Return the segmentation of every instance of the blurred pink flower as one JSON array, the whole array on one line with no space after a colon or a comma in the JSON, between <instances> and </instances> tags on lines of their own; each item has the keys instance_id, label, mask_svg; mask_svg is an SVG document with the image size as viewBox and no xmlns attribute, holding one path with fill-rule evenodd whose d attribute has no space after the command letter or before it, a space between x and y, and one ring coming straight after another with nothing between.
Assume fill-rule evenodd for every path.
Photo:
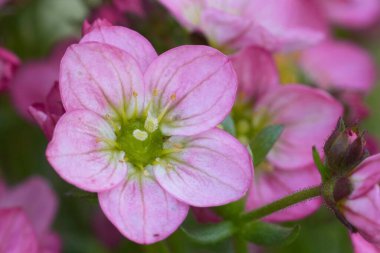
<instances>
[{"instance_id":1,"label":"blurred pink flower","mask_svg":"<svg viewBox=\"0 0 380 253\"><path fill-rule=\"evenodd\" d=\"M380 248L380 219L379 221L380 210L380 153L367 158L360 164L357 167L349 178L351 191L350 195L339 203L340 210L348 221L355 227L363 238L370 242L375 244Z\"/></svg>"},{"instance_id":2,"label":"blurred pink flower","mask_svg":"<svg viewBox=\"0 0 380 253\"><path fill-rule=\"evenodd\" d=\"M191 31L199 31L205 34L210 44L225 49L240 49L247 46L256 45L272 51L292 51L307 47L320 41L324 38L327 27L325 21L318 5L312 0L307 1L301 0L232 0L224 1L218 0L214 1L202 0L197 1L185 0L160 0L161 3L168 8L181 24Z\"/></svg>"},{"instance_id":3,"label":"blurred pink flower","mask_svg":"<svg viewBox=\"0 0 380 253\"><path fill-rule=\"evenodd\" d=\"M8 85L20 63L19 59L12 53L4 48L0 47L0 91L1 91L8 87Z\"/></svg>"},{"instance_id":4,"label":"blurred pink flower","mask_svg":"<svg viewBox=\"0 0 380 253\"><path fill-rule=\"evenodd\" d=\"M113 0L113 4L122 12L127 12L135 14L140 16L144 16L144 11L143 7L142 0Z\"/></svg>"},{"instance_id":5,"label":"blurred pink flower","mask_svg":"<svg viewBox=\"0 0 380 253\"><path fill-rule=\"evenodd\" d=\"M38 241L32 226L29 221L24 212L19 208L4 208L0 210L0 252L19 252L38 253Z\"/></svg>"},{"instance_id":6,"label":"blurred pink flower","mask_svg":"<svg viewBox=\"0 0 380 253\"><path fill-rule=\"evenodd\" d=\"M22 65L15 75L10 86L10 92L13 104L21 115L26 119L33 120L33 118L29 112L29 106L37 104L45 104L52 89L55 83L58 79L58 76L60 61L68 45L74 42L71 40L62 42L56 46L51 55L47 58L28 62Z\"/></svg>"},{"instance_id":7,"label":"blurred pink flower","mask_svg":"<svg viewBox=\"0 0 380 253\"><path fill-rule=\"evenodd\" d=\"M230 58L237 74L239 87L239 95L244 98L252 100L256 102L266 94L279 86L279 75L273 58L271 53L261 48L252 46L241 50L237 53L230 56Z\"/></svg>"},{"instance_id":8,"label":"blurred pink flower","mask_svg":"<svg viewBox=\"0 0 380 253\"><path fill-rule=\"evenodd\" d=\"M319 3L322 7L327 16L332 23L342 26L350 28L365 28L371 25L380 20L380 0L319 0Z\"/></svg>"},{"instance_id":9,"label":"blurred pink flower","mask_svg":"<svg viewBox=\"0 0 380 253\"><path fill-rule=\"evenodd\" d=\"M351 238L355 253L380 253L380 247L370 243L360 236L361 235L356 233L351 235Z\"/></svg>"},{"instance_id":10,"label":"blurred pink flower","mask_svg":"<svg viewBox=\"0 0 380 253\"><path fill-rule=\"evenodd\" d=\"M308 49L301 53L300 64L305 73L319 86L326 89L333 89L353 91L368 92L374 85L376 78L376 66L374 61L370 55L363 49L350 42L344 41L335 41L329 40Z\"/></svg>"},{"instance_id":11,"label":"blurred pink flower","mask_svg":"<svg viewBox=\"0 0 380 253\"><path fill-rule=\"evenodd\" d=\"M262 129L269 125L281 125L285 128L279 138L267 156L267 160L262 163L255 171L255 180L248 195L247 204L248 211L259 207L302 189L319 184L320 180L317 170L313 165L312 146L316 146L321 151L325 140L334 129L336 122L343 112L342 106L326 92L300 85L286 85L278 88L264 96L254 108L253 119L256 128ZM273 214L265 219L272 221L282 221L299 219L315 211L321 203L320 199L315 199Z\"/></svg>"},{"instance_id":12,"label":"blurred pink flower","mask_svg":"<svg viewBox=\"0 0 380 253\"><path fill-rule=\"evenodd\" d=\"M340 101L345 105L346 121L347 121L352 124L355 124L361 121L367 117L370 113L368 106L365 103L364 95L358 92L352 92L348 91L346 92L342 92L339 96Z\"/></svg>"},{"instance_id":13,"label":"blurred pink flower","mask_svg":"<svg viewBox=\"0 0 380 253\"><path fill-rule=\"evenodd\" d=\"M187 215L189 205L203 207L225 204L243 197L252 181L252 162L246 148L230 135L216 127L228 114L234 102L237 86L236 75L228 58L215 49L204 46L183 46L170 50L159 56L148 41L138 33L123 27L101 26L86 34L79 44L72 45L66 52L62 60L60 72L60 88L63 102L66 112L59 121L47 150L47 158L62 178L82 189L98 193L100 205L105 214L124 236L138 243L147 244L164 239L177 229Z\"/></svg>"},{"instance_id":14,"label":"blurred pink flower","mask_svg":"<svg viewBox=\"0 0 380 253\"><path fill-rule=\"evenodd\" d=\"M33 118L43 131L46 137L50 140L52 136L55 126L59 119L64 113L65 111L63 107L58 86L58 82L57 81L48 94L44 103L36 103L32 104L29 108L29 112Z\"/></svg>"},{"instance_id":15,"label":"blurred pink flower","mask_svg":"<svg viewBox=\"0 0 380 253\"><path fill-rule=\"evenodd\" d=\"M83 36L88 33L97 28L99 28L102 26L112 26L112 23L110 22L106 19L99 18L97 19L91 23L87 20L84 21L82 27L82 34Z\"/></svg>"},{"instance_id":16,"label":"blurred pink flower","mask_svg":"<svg viewBox=\"0 0 380 253\"><path fill-rule=\"evenodd\" d=\"M95 21L99 19L104 19L115 25L125 25L128 23L125 15L121 10L111 3L107 3L102 5L96 9L92 12L90 17L89 18L90 21Z\"/></svg>"},{"instance_id":17,"label":"blurred pink flower","mask_svg":"<svg viewBox=\"0 0 380 253\"><path fill-rule=\"evenodd\" d=\"M39 177L32 177L18 186L8 189L3 189L3 193L0 196L0 248L1 252L21 252L56 253L60 252L61 244L59 236L55 233L51 231L50 227L52 223L57 210L57 197L45 180Z\"/></svg>"}]
</instances>

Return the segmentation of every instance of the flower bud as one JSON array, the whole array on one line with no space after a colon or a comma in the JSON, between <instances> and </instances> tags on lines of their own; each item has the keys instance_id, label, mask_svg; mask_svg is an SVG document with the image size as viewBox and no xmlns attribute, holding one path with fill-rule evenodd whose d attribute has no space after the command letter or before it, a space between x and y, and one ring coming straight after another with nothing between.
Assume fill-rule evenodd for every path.
<instances>
[{"instance_id":1,"label":"flower bud","mask_svg":"<svg viewBox=\"0 0 380 253\"><path fill-rule=\"evenodd\" d=\"M335 213L338 219L353 232L358 232L363 238L369 242L380 246L380 219L379 221L380 212L380 154L378 154L367 158L354 168L352 173L348 175L334 177L323 184L322 193L326 203Z\"/></svg>"},{"instance_id":2,"label":"flower bud","mask_svg":"<svg viewBox=\"0 0 380 253\"><path fill-rule=\"evenodd\" d=\"M365 145L365 141L363 133L359 133L358 127L346 127L342 119L340 119L335 129L331 135L326 142L324 147L324 151L326 159L326 165L330 171L332 176L339 175L347 174L359 164L367 155L367 151Z\"/></svg>"}]
</instances>

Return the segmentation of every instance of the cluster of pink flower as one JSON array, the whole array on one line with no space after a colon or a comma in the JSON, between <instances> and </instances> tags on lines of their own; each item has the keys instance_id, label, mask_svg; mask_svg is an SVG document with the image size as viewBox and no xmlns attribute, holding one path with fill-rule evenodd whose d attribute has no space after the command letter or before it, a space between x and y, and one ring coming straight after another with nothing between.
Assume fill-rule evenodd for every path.
<instances>
[{"instance_id":1,"label":"cluster of pink flower","mask_svg":"<svg viewBox=\"0 0 380 253\"><path fill-rule=\"evenodd\" d=\"M330 169L341 166L351 169L334 175L332 200L328 194L274 213L263 219L270 222L283 222L301 219L315 212L324 200L353 231L352 238L356 253L380 252L380 168L380 155L364 157L363 137L350 129L335 128L337 120L344 115L347 122L358 122L369 114L363 103L363 97L372 89L376 79L376 67L369 54L363 49L349 41L339 41L332 36L331 25L337 25L352 29L366 28L380 19L380 4L379 0L318 0L232 0L228 1L188 0L159 0L187 30L203 34L211 46L195 45L180 46L158 55L150 43L141 35L125 27L111 25L108 21L98 19L92 24L84 23L83 36L78 43L60 45L48 60L23 65L12 79L19 60L6 50L0 50L0 88L8 85L14 102L22 115L37 122L50 141L46 153L48 161L63 179L83 190L98 193L99 203L106 216L124 236L137 243L148 244L163 240L177 229L186 217L190 206L196 207L195 212L203 220L219 220L215 213L200 208L223 205L246 197L246 211L259 208L299 190L324 183L316 167L311 150L313 146L326 157L326 162ZM272 125L282 125L282 133L263 161L254 168L248 146L255 152L256 146L251 144L261 131ZM19 209L1 209L11 207L7 203L26 205L24 197L13 197L11 193L3 202L0 190L0 215L12 219L28 233L35 236L32 228L23 224L28 222ZM235 137L218 127L229 113L235 125ZM114 0L113 7L125 12L131 8L142 14L141 4L136 2L133 7ZM38 224L34 224L38 238L44 238L50 220L40 229ZM347 147L349 155L336 162L341 146ZM1 219L0 234L5 233ZM355 157L359 145L361 156ZM31 242L31 248L38 247Z\"/></svg>"}]
</instances>

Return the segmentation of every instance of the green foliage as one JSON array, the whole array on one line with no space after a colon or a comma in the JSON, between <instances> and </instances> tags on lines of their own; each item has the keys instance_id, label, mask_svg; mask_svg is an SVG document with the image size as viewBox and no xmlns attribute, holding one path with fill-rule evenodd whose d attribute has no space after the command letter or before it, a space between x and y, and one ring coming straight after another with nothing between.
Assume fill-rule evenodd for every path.
<instances>
[{"instance_id":1,"label":"green foliage","mask_svg":"<svg viewBox=\"0 0 380 253\"><path fill-rule=\"evenodd\" d=\"M255 221L244 224L239 232L242 237L247 240L258 245L265 246L270 246L287 245L291 243L296 239L299 234L300 230L300 226L297 225L293 227L286 227L275 224L267 223L259 221Z\"/></svg>"},{"instance_id":2,"label":"green foliage","mask_svg":"<svg viewBox=\"0 0 380 253\"><path fill-rule=\"evenodd\" d=\"M251 146L253 154L254 166L258 166L264 160L271 149L277 140L280 136L283 130L283 126L279 125L272 125L265 128L259 132L253 140L250 146Z\"/></svg>"},{"instance_id":3,"label":"green foliage","mask_svg":"<svg viewBox=\"0 0 380 253\"><path fill-rule=\"evenodd\" d=\"M236 131L235 124L231 116L229 115L228 115L221 124L224 130L231 134L231 135L236 136Z\"/></svg>"},{"instance_id":4,"label":"green foliage","mask_svg":"<svg viewBox=\"0 0 380 253\"><path fill-rule=\"evenodd\" d=\"M214 224L200 225L198 227L194 228L186 228L182 227L182 230L193 240L199 243L203 243L207 244L219 242L228 238L233 235L236 231L236 229L233 223L229 221L225 221Z\"/></svg>"}]
</instances>

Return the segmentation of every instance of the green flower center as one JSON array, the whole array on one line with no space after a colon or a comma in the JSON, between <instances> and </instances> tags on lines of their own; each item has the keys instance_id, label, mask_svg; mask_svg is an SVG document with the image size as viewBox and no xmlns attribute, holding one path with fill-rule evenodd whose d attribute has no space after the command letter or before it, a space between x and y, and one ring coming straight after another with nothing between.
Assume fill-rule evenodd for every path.
<instances>
[{"instance_id":1,"label":"green flower center","mask_svg":"<svg viewBox=\"0 0 380 253\"><path fill-rule=\"evenodd\" d=\"M116 133L117 139L116 139L118 146L125 154L125 160L130 163L131 163L137 168L142 168L150 164L157 158L161 156L163 148L163 144L166 138L161 132L156 125L154 121L148 120L138 119L134 119L122 124L120 128Z\"/></svg>"}]
</instances>

